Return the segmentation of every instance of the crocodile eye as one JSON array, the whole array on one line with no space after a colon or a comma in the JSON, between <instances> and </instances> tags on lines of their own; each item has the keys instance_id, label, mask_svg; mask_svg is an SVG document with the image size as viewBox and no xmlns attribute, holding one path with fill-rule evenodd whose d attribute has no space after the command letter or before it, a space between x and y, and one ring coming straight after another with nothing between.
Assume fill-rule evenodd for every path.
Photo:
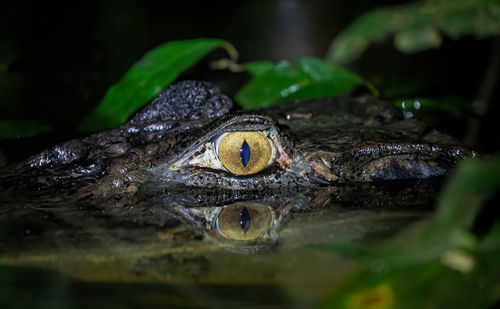
<instances>
[{"instance_id":1,"label":"crocodile eye","mask_svg":"<svg viewBox=\"0 0 500 309\"><path fill-rule=\"evenodd\" d=\"M223 166L230 172L237 175L247 175L256 173L262 170L269 164L272 154L272 149L269 139L259 132L251 131L243 131L241 132L231 132L224 136L222 138L219 142L217 148L218 157Z\"/></svg>"},{"instance_id":2,"label":"crocodile eye","mask_svg":"<svg viewBox=\"0 0 500 309\"><path fill-rule=\"evenodd\" d=\"M272 226L273 220L273 215L272 211L268 206L256 203L249 203L237 203L224 207L220 212L217 218L217 230L223 237L234 240L253 240L261 237L267 233Z\"/></svg>"}]
</instances>

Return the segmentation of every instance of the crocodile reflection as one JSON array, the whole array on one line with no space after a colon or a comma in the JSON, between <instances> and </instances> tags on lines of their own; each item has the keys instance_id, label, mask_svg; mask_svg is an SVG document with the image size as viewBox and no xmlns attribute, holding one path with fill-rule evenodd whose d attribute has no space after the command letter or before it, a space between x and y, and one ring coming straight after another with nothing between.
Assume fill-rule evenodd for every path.
<instances>
[{"instance_id":1,"label":"crocodile reflection","mask_svg":"<svg viewBox=\"0 0 500 309\"><path fill-rule=\"evenodd\" d=\"M60 204L36 201L0 206L0 266L24 266L56 270L87 281L148 282L178 282L231 283L273 281L282 276L287 280L298 272L305 272L305 278L310 278L310 274L300 266L305 264L320 267L332 262L332 255L312 247L336 242L378 240L387 237L428 214L427 208L436 188L433 184L421 183L382 187L375 184L308 189L300 192L270 192L262 190L249 193L221 190L214 195L204 189L184 188L165 188L159 185L147 183L140 199L132 206L97 209L91 200ZM331 278L331 271L322 270L318 273Z\"/></svg>"},{"instance_id":2,"label":"crocodile reflection","mask_svg":"<svg viewBox=\"0 0 500 309\"><path fill-rule=\"evenodd\" d=\"M268 250L278 242L280 231L293 221L294 216L335 208L339 210L372 209L381 213L394 211L427 213L439 189L439 182L427 181L411 181L387 184L359 184L305 189L298 192L294 190L284 191L263 190L255 191L239 191L222 189L187 188L183 186L177 186L165 188L163 184L155 182L145 184L139 200L134 206L125 209L121 207L103 209L103 214L118 218L120 222L131 221L137 224L164 227L182 226L190 230L194 238L199 237L234 252L243 253L253 253ZM396 227L405 223L397 220L383 225ZM354 216L352 222L357 222Z\"/></svg>"},{"instance_id":3,"label":"crocodile reflection","mask_svg":"<svg viewBox=\"0 0 500 309\"><path fill-rule=\"evenodd\" d=\"M474 154L470 149L446 135L431 129L417 119L404 119L401 114L392 104L367 97L355 98L327 98L289 104L259 111L229 113L233 103L215 87L207 83L187 81L173 85L163 92L150 104L136 114L120 129L99 133L53 147L21 163L7 167L0 177L0 190L8 192L20 192L25 197L30 191L45 192L54 200L96 199L96 207L125 207L136 203L145 183L151 180L161 180L166 184L182 184L188 187L233 189L231 190L293 189L348 183L409 179L424 179L444 175L462 158Z\"/></svg>"},{"instance_id":4,"label":"crocodile reflection","mask_svg":"<svg viewBox=\"0 0 500 309\"><path fill-rule=\"evenodd\" d=\"M56 203L49 201L14 202L0 205L0 236L0 243L5 251L13 254L31 248L42 248L62 252L74 250L75 245L84 251L88 248L103 247L106 252L111 248L140 250L141 246L158 245L166 251L183 252L193 250L203 244L211 244L236 253L258 253L281 247L282 230L295 233L293 243L316 242L338 229L349 229L349 237L373 237L383 230L396 230L428 213L439 187L435 182L423 181L411 182L387 185L371 183L306 189L299 192L292 190L287 191L279 190L239 191L224 189L187 188L183 186L166 187L160 182L146 182L135 204L126 206L96 208L93 199L75 201L70 203ZM311 237L307 237L308 231L323 227ZM305 224L302 218L310 218Z\"/></svg>"}]
</instances>

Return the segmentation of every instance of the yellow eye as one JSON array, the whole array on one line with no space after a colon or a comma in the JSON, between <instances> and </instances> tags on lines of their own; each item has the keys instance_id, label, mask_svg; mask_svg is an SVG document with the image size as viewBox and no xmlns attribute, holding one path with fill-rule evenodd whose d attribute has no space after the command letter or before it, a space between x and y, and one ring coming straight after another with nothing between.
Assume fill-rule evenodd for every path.
<instances>
[{"instance_id":1,"label":"yellow eye","mask_svg":"<svg viewBox=\"0 0 500 309\"><path fill-rule=\"evenodd\" d=\"M272 227L274 216L272 211L268 206L257 203L247 202L242 202L229 205L222 209L217 218L217 229L220 234L226 238L234 240L253 240L264 236Z\"/></svg>"},{"instance_id":2,"label":"yellow eye","mask_svg":"<svg viewBox=\"0 0 500 309\"><path fill-rule=\"evenodd\" d=\"M247 175L257 173L267 166L272 156L272 149L269 140L261 133L253 131L249 131L247 132L231 132L223 137L218 144L218 153L219 159L226 169L232 173L238 175Z\"/></svg>"}]
</instances>

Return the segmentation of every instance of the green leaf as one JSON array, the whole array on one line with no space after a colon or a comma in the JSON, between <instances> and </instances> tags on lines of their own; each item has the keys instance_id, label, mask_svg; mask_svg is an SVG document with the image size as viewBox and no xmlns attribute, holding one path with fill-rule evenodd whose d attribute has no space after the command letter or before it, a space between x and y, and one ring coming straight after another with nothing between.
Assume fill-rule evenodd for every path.
<instances>
[{"instance_id":1,"label":"green leaf","mask_svg":"<svg viewBox=\"0 0 500 309\"><path fill-rule=\"evenodd\" d=\"M425 0L403 5L369 11L358 18L334 39L327 54L326 58L329 62L343 64L350 62L356 59L372 44L380 43L393 37L395 47L402 52L411 53L440 47L443 34L455 40L466 35L472 35L478 38L483 38L500 34L500 2L496 0Z\"/></svg>"},{"instance_id":2,"label":"green leaf","mask_svg":"<svg viewBox=\"0 0 500 309\"><path fill-rule=\"evenodd\" d=\"M286 60L274 65L268 62L255 62L246 64L245 67L254 78L238 92L235 97L236 102L245 109L253 109L267 107L285 101L299 100L338 95L343 92L365 83L363 79L354 73L342 68L330 64L321 59L309 58L300 58L295 66Z\"/></svg>"},{"instance_id":3,"label":"green leaf","mask_svg":"<svg viewBox=\"0 0 500 309\"><path fill-rule=\"evenodd\" d=\"M15 120L2 120L0 123L0 139L18 138L25 137L29 137L47 133L52 131L52 127L40 123L36 121L30 120L21 121Z\"/></svg>"},{"instance_id":4,"label":"green leaf","mask_svg":"<svg viewBox=\"0 0 500 309\"><path fill-rule=\"evenodd\" d=\"M165 87L174 81L180 74L216 48L223 47L230 55L235 57L236 52L230 44L222 40L216 39L192 39L194 40L176 41L163 44L148 52L137 62L131 68L119 82L109 88L104 98L100 103L82 122L79 127L80 131L89 132L116 127L125 122L129 116L153 98Z\"/></svg>"}]
</instances>

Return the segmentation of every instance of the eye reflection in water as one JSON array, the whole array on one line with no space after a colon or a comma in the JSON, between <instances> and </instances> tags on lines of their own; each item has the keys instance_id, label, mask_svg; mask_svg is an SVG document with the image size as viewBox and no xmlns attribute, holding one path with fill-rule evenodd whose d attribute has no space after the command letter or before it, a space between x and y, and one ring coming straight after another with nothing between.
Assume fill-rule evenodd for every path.
<instances>
[{"instance_id":1,"label":"eye reflection in water","mask_svg":"<svg viewBox=\"0 0 500 309\"><path fill-rule=\"evenodd\" d=\"M204 240L214 243L227 250L238 253L254 253L261 252L273 246L277 242L280 229L285 221L289 217L291 206L287 204L276 203L274 199L268 203L262 200L250 201L240 201L222 206L195 206L187 207L180 205L175 206L175 211L181 220L194 231L201 234Z\"/></svg>"},{"instance_id":2,"label":"eye reflection in water","mask_svg":"<svg viewBox=\"0 0 500 309\"><path fill-rule=\"evenodd\" d=\"M251 202L239 202L223 207L217 215L216 224L216 231L223 237L230 240L242 241L255 240L266 236L271 229L273 228L275 215L273 210L268 206L262 204Z\"/></svg>"}]
</instances>

